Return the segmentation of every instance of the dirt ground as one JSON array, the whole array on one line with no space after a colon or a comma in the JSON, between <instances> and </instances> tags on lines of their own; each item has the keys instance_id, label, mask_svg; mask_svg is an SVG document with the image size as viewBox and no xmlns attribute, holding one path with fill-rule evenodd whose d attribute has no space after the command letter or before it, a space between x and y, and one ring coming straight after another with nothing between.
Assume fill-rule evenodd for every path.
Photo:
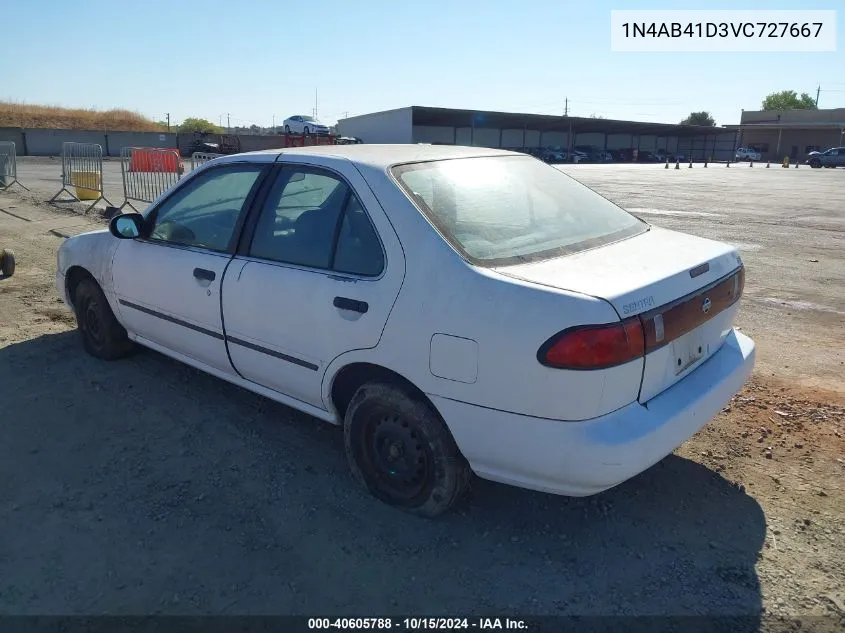
<instances>
[{"instance_id":1,"label":"dirt ground","mask_svg":"<svg viewBox=\"0 0 845 633\"><path fill-rule=\"evenodd\" d=\"M845 619L845 491L845 385L842 287L829 288L843 278L841 204L831 220L804 227L796 214L750 220L749 177L735 176L722 193L732 210L719 217L684 215L678 192L647 187L652 198L629 203L643 194L643 176L582 170L583 181L623 204L653 211L650 222L723 238L753 230L753 243L765 247L742 251L750 273L738 324L757 341L760 359L752 379L714 421L663 462L611 491L581 500L530 492L478 480L455 513L430 522L385 507L360 490L346 470L340 430L147 351L117 363L100 363L83 353L71 318L54 289L55 252L64 236L102 225L97 219L46 207L42 197L0 192L0 247L15 248L19 270L0 284L0 612L10 614L349 614L454 613L651 615L662 614L826 616L815 623ZM809 287L813 300L777 295L777 288ZM845 179L824 181L836 195L845 193ZM815 305L809 309L777 302L781 299ZM689 179L684 191L705 191ZM808 281L789 277L794 265Z\"/></svg>"}]
</instances>

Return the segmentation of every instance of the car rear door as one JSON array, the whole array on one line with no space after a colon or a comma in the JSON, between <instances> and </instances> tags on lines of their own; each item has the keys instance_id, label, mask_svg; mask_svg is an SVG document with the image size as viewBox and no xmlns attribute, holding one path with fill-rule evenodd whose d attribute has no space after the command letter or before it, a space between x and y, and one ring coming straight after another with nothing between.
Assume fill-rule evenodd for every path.
<instances>
[{"instance_id":1,"label":"car rear door","mask_svg":"<svg viewBox=\"0 0 845 633\"><path fill-rule=\"evenodd\" d=\"M142 342L167 352L174 352L224 372L232 372L225 346L220 309L220 289L226 267L230 261L246 209L258 186L265 166L254 162L227 164L207 169L186 182L147 214L148 235L134 240L121 240L112 263L113 286L117 296L121 323Z\"/></svg>"},{"instance_id":2,"label":"car rear door","mask_svg":"<svg viewBox=\"0 0 845 633\"><path fill-rule=\"evenodd\" d=\"M404 277L404 258L396 236L375 197L351 162L339 161L336 170L304 162L281 164L251 217L237 255L225 275L223 286L223 313L228 348L234 367L243 378L325 410L322 398L322 380L328 364L346 351L376 347Z\"/></svg>"}]
</instances>

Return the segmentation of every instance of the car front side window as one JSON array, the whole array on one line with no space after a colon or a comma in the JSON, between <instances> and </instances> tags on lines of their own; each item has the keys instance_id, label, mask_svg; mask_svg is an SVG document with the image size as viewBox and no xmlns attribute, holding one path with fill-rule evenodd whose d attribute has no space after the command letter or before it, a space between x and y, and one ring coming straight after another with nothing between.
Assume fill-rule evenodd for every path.
<instances>
[{"instance_id":1,"label":"car front side window","mask_svg":"<svg viewBox=\"0 0 845 633\"><path fill-rule=\"evenodd\" d=\"M262 171L264 166L240 164L213 169L193 179L166 200L153 212L152 223L148 239L173 244L203 248L218 251L226 251L233 236L239 215Z\"/></svg>"}]
</instances>

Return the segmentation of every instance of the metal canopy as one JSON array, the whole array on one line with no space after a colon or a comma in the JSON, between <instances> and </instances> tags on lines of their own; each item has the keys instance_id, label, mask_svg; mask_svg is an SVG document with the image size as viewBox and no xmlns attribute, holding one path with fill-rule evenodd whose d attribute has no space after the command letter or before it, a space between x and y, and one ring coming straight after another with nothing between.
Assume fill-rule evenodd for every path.
<instances>
[{"instance_id":1,"label":"metal canopy","mask_svg":"<svg viewBox=\"0 0 845 633\"><path fill-rule=\"evenodd\" d=\"M537 130L541 132L567 132L571 129L578 133L630 134L689 137L733 132L733 130L722 127L651 123L593 118L511 113L417 106L412 106L413 124L426 126L464 127Z\"/></svg>"}]
</instances>

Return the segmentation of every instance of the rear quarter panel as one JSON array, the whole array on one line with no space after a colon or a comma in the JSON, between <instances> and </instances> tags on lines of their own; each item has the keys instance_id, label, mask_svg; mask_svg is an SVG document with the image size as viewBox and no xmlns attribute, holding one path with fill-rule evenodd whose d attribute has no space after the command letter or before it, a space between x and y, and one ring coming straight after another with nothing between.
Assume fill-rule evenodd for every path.
<instances>
[{"instance_id":1,"label":"rear quarter panel","mask_svg":"<svg viewBox=\"0 0 845 633\"><path fill-rule=\"evenodd\" d=\"M485 407L550 419L584 420L609 412L636 400L642 374L641 359L606 371L568 371L544 367L537 359L537 351L549 337L562 330L575 325L618 321L614 308L603 300L511 279L490 270L469 265L440 236L397 186L388 181L383 173L365 174L396 230L405 253L406 271L404 282L377 349L366 352L355 352L341 356L328 369L323 398L327 400L332 375L347 363L361 361L377 363L401 374L424 392ZM432 338L438 333L477 342L477 376L472 383L435 376L431 367ZM454 360L463 368L472 364L464 358Z\"/></svg>"}]
</instances>

